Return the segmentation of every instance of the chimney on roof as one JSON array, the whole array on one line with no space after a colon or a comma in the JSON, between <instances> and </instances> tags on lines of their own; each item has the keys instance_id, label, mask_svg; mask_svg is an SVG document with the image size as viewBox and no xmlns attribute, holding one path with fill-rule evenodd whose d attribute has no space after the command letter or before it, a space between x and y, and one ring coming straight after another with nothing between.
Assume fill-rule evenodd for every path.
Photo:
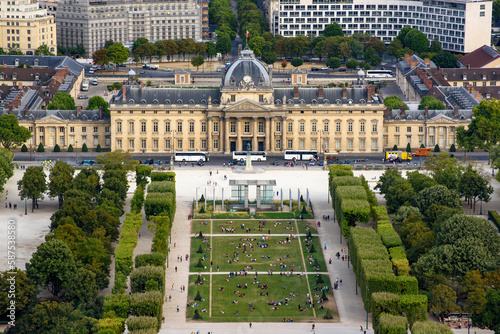
<instances>
[{"instance_id":1,"label":"chimney on roof","mask_svg":"<svg viewBox=\"0 0 500 334\"><path fill-rule=\"evenodd\" d=\"M102 119L103 115L103 111L104 107L103 106L99 106L99 118Z\"/></svg>"},{"instance_id":2,"label":"chimney on roof","mask_svg":"<svg viewBox=\"0 0 500 334\"><path fill-rule=\"evenodd\" d=\"M293 97L295 98L299 98L299 91L298 87L294 87L293 93Z\"/></svg>"},{"instance_id":3,"label":"chimney on roof","mask_svg":"<svg viewBox=\"0 0 500 334\"><path fill-rule=\"evenodd\" d=\"M27 64L25 62L23 65L23 68L27 68Z\"/></svg>"},{"instance_id":4,"label":"chimney on roof","mask_svg":"<svg viewBox=\"0 0 500 334\"><path fill-rule=\"evenodd\" d=\"M470 64L467 64L467 68L469 71L471 67Z\"/></svg>"},{"instance_id":5,"label":"chimney on roof","mask_svg":"<svg viewBox=\"0 0 500 334\"><path fill-rule=\"evenodd\" d=\"M342 96L343 98L347 98L347 87L342 87Z\"/></svg>"},{"instance_id":6,"label":"chimney on roof","mask_svg":"<svg viewBox=\"0 0 500 334\"><path fill-rule=\"evenodd\" d=\"M390 114L391 110L392 109L388 106L387 105L384 111L384 117L388 116Z\"/></svg>"},{"instance_id":7,"label":"chimney on roof","mask_svg":"<svg viewBox=\"0 0 500 334\"><path fill-rule=\"evenodd\" d=\"M426 67L430 67L430 59L429 58L425 58L424 61L424 62L426 66Z\"/></svg>"},{"instance_id":8,"label":"chimney on roof","mask_svg":"<svg viewBox=\"0 0 500 334\"><path fill-rule=\"evenodd\" d=\"M18 82L17 88L20 89L24 88L23 87L23 86L22 82Z\"/></svg>"},{"instance_id":9,"label":"chimney on roof","mask_svg":"<svg viewBox=\"0 0 500 334\"><path fill-rule=\"evenodd\" d=\"M400 105L400 116L406 116L405 111L405 107L402 105Z\"/></svg>"},{"instance_id":10,"label":"chimney on roof","mask_svg":"<svg viewBox=\"0 0 500 334\"><path fill-rule=\"evenodd\" d=\"M8 110L8 114L12 114L13 108L13 106L9 104L7 108Z\"/></svg>"},{"instance_id":11,"label":"chimney on roof","mask_svg":"<svg viewBox=\"0 0 500 334\"><path fill-rule=\"evenodd\" d=\"M458 105L455 105L454 108L454 116L457 117L459 116L459 109Z\"/></svg>"},{"instance_id":12,"label":"chimney on roof","mask_svg":"<svg viewBox=\"0 0 500 334\"><path fill-rule=\"evenodd\" d=\"M409 65L410 63L411 56L409 54L405 54L404 57L404 61L408 63Z\"/></svg>"},{"instance_id":13,"label":"chimney on roof","mask_svg":"<svg viewBox=\"0 0 500 334\"><path fill-rule=\"evenodd\" d=\"M481 101L482 100L482 96L480 92L479 91L475 91L475 96L474 96L477 101Z\"/></svg>"},{"instance_id":14,"label":"chimney on roof","mask_svg":"<svg viewBox=\"0 0 500 334\"><path fill-rule=\"evenodd\" d=\"M370 84L366 86L367 100L367 101L371 101L373 96L375 95L375 86Z\"/></svg>"},{"instance_id":15,"label":"chimney on roof","mask_svg":"<svg viewBox=\"0 0 500 334\"><path fill-rule=\"evenodd\" d=\"M424 116L427 118L429 114L428 106L425 106Z\"/></svg>"},{"instance_id":16,"label":"chimney on roof","mask_svg":"<svg viewBox=\"0 0 500 334\"><path fill-rule=\"evenodd\" d=\"M141 88L144 88L144 82L141 81L140 86L141 84Z\"/></svg>"},{"instance_id":17,"label":"chimney on roof","mask_svg":"<svg viewBox=\"0 0 500 334\"><path fill-rule=\"evenodd\" d=\"M76 113L77 117L80 115L82 108L81 106L77 106L76 109Z\"/></svg>"},{"instance_id":18,"label":"chimney on roof","mask_svg":"<svg viewBox=\"0 0 500 334\"><path fill-rule=\"evenodd\" d=\"M26 94L28 90L28 87L27 86L23 86L23 90Z\"/></svg>"},{"instance_id":19,"label":"chimney on roof","mask_svg":"<svg viewBox=\"0 0 500 334\"><path fill-rule=\"evenodd\" d=\"M126 87L124 84L122 87L122 101L126 101Z\"/></svg>"},{"instance_id":20,"label":"chimney on roof","mask_svg":"<svg viewBox=\"0 0 500 334\"><path fill-rule=\"evenodd\" d=\"M323 86L318 86L318 98L323 98L324 96Z\"/></svg>"},{"instance_id":21,"label":"chimney on roof","mask_svg":"<svg viewBox=\"0 0 500 334\"><path fill-rule=\"evenodd\" d=\"M271 83L272 82L273 76L273 65L268 65L268 72Z\"/></svg>"},{"instance_id":22,"label":"chimney on roof","mask_svg":"<svg viewBox=\"0 0 500 334\"><path fill-rule=\"evenodd\" d=\"M25 107L25 115L27 115L29 111L29 107L27 104Z\"/></svg>"}]
</instances>

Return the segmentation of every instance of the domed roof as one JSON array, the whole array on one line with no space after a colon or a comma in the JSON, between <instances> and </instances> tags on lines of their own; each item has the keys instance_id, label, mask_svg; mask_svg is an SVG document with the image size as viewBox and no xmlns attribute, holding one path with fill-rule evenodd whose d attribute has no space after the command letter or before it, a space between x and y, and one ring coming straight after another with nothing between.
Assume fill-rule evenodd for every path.
<instances>
[{"instance_id":1,"label":"domed roof","mask_svg":"<svg viewBox=\"0 0 500 334\"><path fill-rule=\"evenodd\" d=\"M365 72L361 69L357 72L357 76L364 76L365 74Z\"/></svg>"},{"instance_id":2,"label":"domed roof","mask_svg":"<svg viewBox=\"0 0 500 334\"><path fill-rule=\"evenodd\" d=\"M238 88L242 82L251 85L253 85L258 88L272 88L271 80L264 64L255 58L254 53L250 50L246 49L241 52L240 57L235 62L231 64L224 76L223 84L225 88Z\"/></svg>"},{"instance_id":3,"label":"domed roof","mask_svg":"<svg viewBox=\"0 0 500 334\"><path fill-rule=\"evenodd\" d=\"M131 70L128 72L128 76L135 76L136 74L136 73L133 69L129 69Z\"/></svg>"}]
</instances>

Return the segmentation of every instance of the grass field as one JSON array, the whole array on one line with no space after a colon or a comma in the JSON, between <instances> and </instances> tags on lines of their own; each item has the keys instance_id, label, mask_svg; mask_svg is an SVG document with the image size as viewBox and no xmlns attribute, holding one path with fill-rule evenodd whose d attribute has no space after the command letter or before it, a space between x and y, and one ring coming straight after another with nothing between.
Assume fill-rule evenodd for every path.
<instances>
[{"instance_id":1,"label":"grass field","mask_svg":"<svg viewBox=\"0 0 500 334\"><path fill-rule=\"evenodd\" d=\"M195 284L198 279L198 275L190 275L189 277L188 296L187 301L189 305L186 316L192 319L194 315L195 309L198 309L203 321L204 320L208 319L209 299L209 294L210 286L209 281L210 277L208 276L200 275L200 277L202 284ZM205 301L196 301L194 300L199 290L201 296ZM202 310L206 310L208 312L202 312Z\"/></svg>"},{"instance_id":2,"label":"grass field","mask_svg":"<svg viewBox=\"0 0 500 334\"><path fill-rule=\"evenodd\" d=\"M222 232L225 228L234 229L234 233L246 233L246 227L251 229L249 233L254 234L297 234L297 228L293 219L269 220L267 219L259 220L241 219L239 220L223 219L218 220L213 220L213 234L219 234L226 233L230 234L233 232ZM203 235L211 233L210 219L196 219L192 221L192 232L197 234L201 231ZM310 220L297 220L297 225L300 233L304 234L311 230L311 233L316 233L316 226L314 222ZM240 224L245 224L243 229ZM265 224L261 223L264 220Z\"/></svg>"},{"instance_id":3,"label":"grass field","mask_svg":"<svg viewBox=\"0 0 500 334\"><path fill-rule=\"evenodd\" d=\"M314 236L310 239L309 245L314 245L314 252L312 253L310 252L311 246L307 247L307 243L303 240L307 239L305 237L301 237L302 247L303 252L306 263L306 271L311 272L317 271L321 272L323 271L327 271L326 265L322 250L322 247L319 241L319 237ZM314 260L317 260L316 264Z\"/></svg>"},{"instance_id":4,"label":"grass field","mask_svg":"<svg viewBox=\"0 0 500 334\"><path fill-rule=\"evenodd\" d=\"M210 252L211 254L210 245L210 238L208 237L206 241L197 237L193 237L191 240L191 244L190 267L190 271L195 273L200 272L205 272L210 271ZM203 267L197 267L200 259L202 259L201 263L202 263ZM198 253L198 252L201 245L202 253Z\"/></svg>"}]
</instances>

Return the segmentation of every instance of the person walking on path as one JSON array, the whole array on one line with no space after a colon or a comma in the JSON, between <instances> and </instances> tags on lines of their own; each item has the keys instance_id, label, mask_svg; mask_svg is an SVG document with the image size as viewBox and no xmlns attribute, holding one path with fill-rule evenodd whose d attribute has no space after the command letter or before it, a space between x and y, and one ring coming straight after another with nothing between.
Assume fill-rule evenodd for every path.
<instances>
[{"instance_id":1,"label":"person walking on path","mask_svg":"<svg viewBox=\"0 0 500 334\"><path fill-rule=\"evenodd\" d=\"M175 267L175 272L177 272L177 267Z\"/></svg>"},{"instance_id":2,"label":"person walking on path","mask_svg":"<svg viewBox=\"0 0 500 334\"><path fill-rule=\"evenodd\" d=\"M363 326L361 324L360 329L361 333L363 330Z\"/></svg>"},{"instance_id":3,"label":"person walking on path","mask_svg":"<svg viewBox=\"0 0 500 334\"><path fill-rule=\"evenodd\" d=\"M312 324L312 328L311 332L315 333L315 324Z\"/></svg>"},{"instance_id":4,"label":"person walking on path","mask_svg":"<svg viewBox=\"0 0 500 334\"><path fill-rule=\"evenodd\" d=\"M324 247L325 251L327 248L327 244L325 242Z\"/></svg>"},{"instance_id":5,"label":"person walking on path","mask_svg":"<svg viewBox=\"0 0 500 334\"><path fill-rule=\"evenodd\" d=\"M252 323L250 321L249 326L251 329L252 327Z\"/></svg>"}]
</instances>

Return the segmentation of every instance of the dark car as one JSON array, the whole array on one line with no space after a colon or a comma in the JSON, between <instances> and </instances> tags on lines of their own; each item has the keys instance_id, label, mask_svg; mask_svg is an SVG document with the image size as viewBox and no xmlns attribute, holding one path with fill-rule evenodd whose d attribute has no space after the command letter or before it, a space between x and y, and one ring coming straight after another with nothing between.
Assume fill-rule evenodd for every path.
<instances>
[{"instance_id":1,"label":"dark car","mask_svg":"<svg viewBox=\"0 0 500 334\"><path fill-rule=\"evenodd\" d=\"M80 95L79 94L78 99L88 99L88 95Z\"/></svg>"},{"instance_id":2,"label":"dark car","mask_svg":"<svg viewBox=\"0 0 500 334\"><path fill-rule=\"evenodd\" d=\"M324 166L324 161L323 160L319 160L316 164L318 165L316 166Z\"/></svg>"},{"instance_id":3,"label":"dark car","mask_svg":"<svg viewBox=\"0 0 500 334\"><path fill-rule=\"evenodd\" d=\"M81 165L86 166L91 166L96 162L92 160L84 160L79 162L78 161L78 165L83 166Z\"/></svg>"},{"instance_id":4,"label":"dark car","mask_svg":"<svg viewBox=\"0 0 500 334\"><path fill-rule=\"evenodd\" d=\"M197 165L200 166L204 166L204 161L201 159L197 161Z\"/></svg>"},{"instance_id":5,"label":"dark car","mask_svg":"<svg viewBox=\"0 0 500 334\"><path fill-rule=\"evenodd\" d=\"M228 166L232 166L237 165L239 160L231 159L230 161L229 159Z\"/></svg>"},{"instance_id":6,"label":"dark car","mask_svg":"<svg viewBox=\"0 0 500 334\"><path fill-rule=\"evenodd\" d=\"M335 163L335 161L333 160L328 160L327 163L328 166L336 164Z\"/></svg>"},{"instance_id":7,"label":"dark car","mask_svg":"<svg viewBox=\"0 0 500 334\"><path fill-rule=\"evenodd\" d=\"M274 160L273 163L274 166L279 166L279 164L280 164L278 160Z\"/></svg>"},{"instance_id":8,"label":"dark car","mask_svg":"<svg viewBox=\"0 0 500 334\"><path fill-rule=\"evenodd\" d=\"M240 160L239 162L238 160L238 165L241 166L245 166L246 164L245 160Z\"/></svg>"},{"instance_id":9,"label":"dark car","mask_svg":"<svg viewBox=\"0 0 500 334\"><path fill-rule=\"evenodd\" d=\"M311 71L318 71L321 69L316 67L311 67Z\"/></svg>"},{"instance_id":10,"label":"dark car","mask_svg":"<svg viewBox=\"0 0 500 334\"><path fill-rule=\"evenodd\" d=\"M154 163L154 159L146 159L148 160L144 160L142 164L149 165L155 164Z\"/></svg>"},{"instance_id":11,"label":"dark car","mask_svg":"<svg viewBox=\"0 0 500 334\"><path fill-rule=\"evenodd\" d=\"M119 67L125 67L128 65L124 64L119 64Z\"/></svg>"},{"instance_id":12,"label":"dark car","mask_svg":"<svg viewBox=\"0 0 500 334\"><path fill-rule=\"evenodd\" d=\"M339 72L347 72L347 68L339 68Z\"/></svg>"}]
</instances>

